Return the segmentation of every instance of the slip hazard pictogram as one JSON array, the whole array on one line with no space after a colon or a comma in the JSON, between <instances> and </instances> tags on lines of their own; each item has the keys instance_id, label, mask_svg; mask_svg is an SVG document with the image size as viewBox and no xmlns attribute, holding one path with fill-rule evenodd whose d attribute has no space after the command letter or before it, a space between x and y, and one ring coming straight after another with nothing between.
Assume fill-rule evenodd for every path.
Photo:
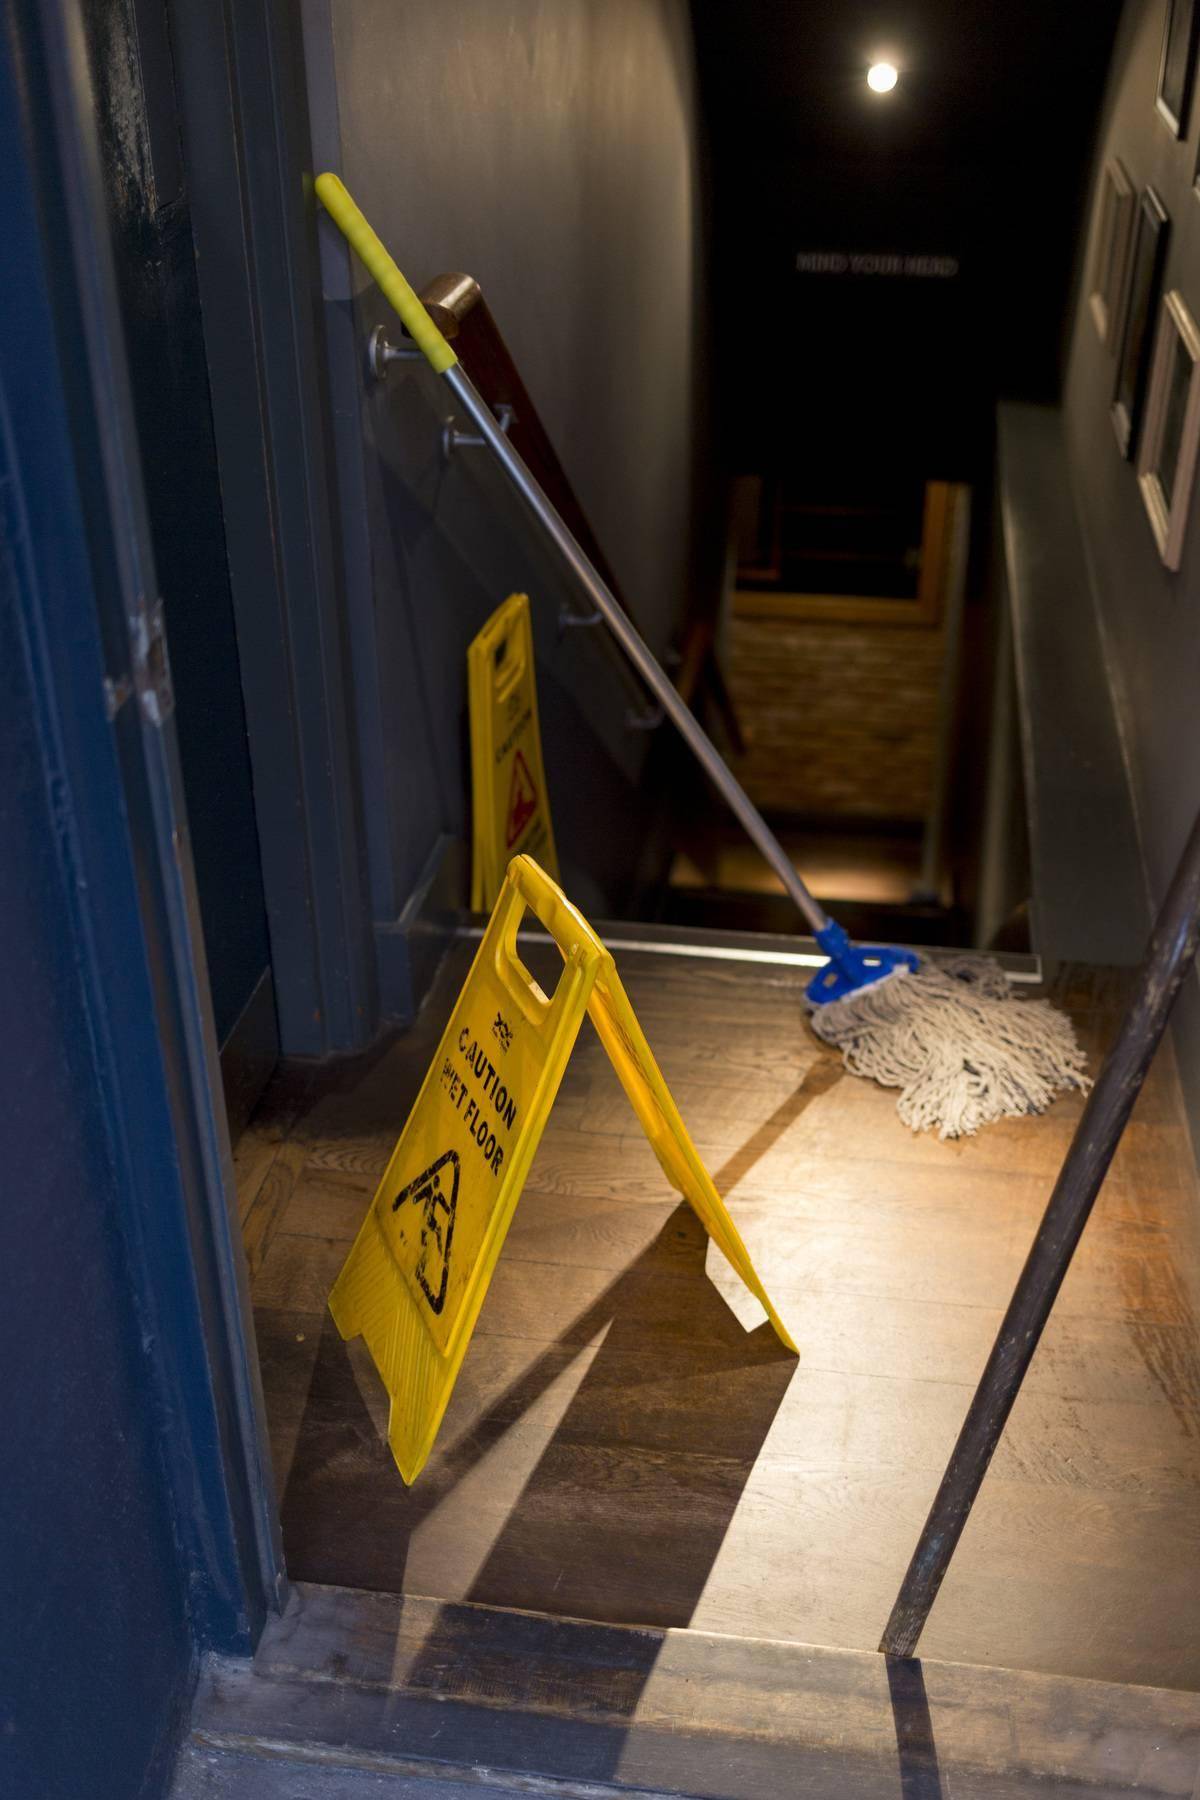
<instances>
[{"instance_id":1,"label":"slip hazard pictogram","mask_svg":"<svg viewBox=\"0 0 1200 1800\"><path fill-rule=\"evenodd\" d=\"M557 874L557 862L539 725L533 639L528 596L514 593L496 610L468 647L467 661L472 783L472 848L471 907L485 913L496 903L513 853L530 853L553 879Z\"/></svg>"},{"instance_id":2,"label":"slip hazard pictogram","mask_svg":"<svg viewBox=\"0 0 1200 1800\"><path fill-rule=\"evenodd\" d=\"M391 1205L394 1214L411 1201L421 1214L420 1235L420 1254L412 1274L434 1314L440 1315L445 1303L449 1277L452 1242L459 1187L460 1160L456 1151L448 1150L399 1193Z\"/></svg>"},{"instance_id":3,"label":"slip hazard pictogram","mask_svg":"<svg viewBox=\"0 0 1200 1800\"><path fill-rule=\"evenodd\" d=\"M538 802L536 789L522 753L518 749L514 759L506 825L506 848L511 849L517 841L536 810Z\"/></svg>"}]
</instances>

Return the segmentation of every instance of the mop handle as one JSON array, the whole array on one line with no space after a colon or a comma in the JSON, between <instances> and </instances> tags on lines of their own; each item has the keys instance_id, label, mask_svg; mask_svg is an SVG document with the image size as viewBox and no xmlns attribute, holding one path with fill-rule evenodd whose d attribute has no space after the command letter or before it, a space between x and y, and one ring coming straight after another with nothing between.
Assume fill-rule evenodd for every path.
<instances>
[{"instance_id":1,"label":"mop handle","mask_svg":"<svg viewBox=\"0 0 1200 1800\"><path fill-rule=\"evenodd\" d=\"M456 354L337 175L327 172L316 177L315 188L318 197L399 316L408 334L427 358L435 372L441 374L457 362Z\"/></svg>"},{"instance_id":2,"label":"mop handle","mask_svg":"<svg viewBox=\"0 0 1200 1800\"><path fill-rule=\"evenodd\" d=\"M552 540L640 676L654 694L714 785L780 880L789 897L816 934L828 930L832 922L811 893L768 825L707 735L511 443L390 254L336 175L323 173L315 181L317 195L399 315L407 331L437 373L444 378L514 486Z\"/></svg>"}]
</instances>

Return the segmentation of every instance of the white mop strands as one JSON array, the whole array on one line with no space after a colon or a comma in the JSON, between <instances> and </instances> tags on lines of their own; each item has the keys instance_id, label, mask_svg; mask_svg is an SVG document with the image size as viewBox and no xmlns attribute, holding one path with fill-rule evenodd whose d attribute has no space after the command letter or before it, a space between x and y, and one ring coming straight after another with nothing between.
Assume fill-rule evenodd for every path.
<instances>
[{"instance_id":1,"label":"white mop strands","mask_svg":"<svg viewBox=\"0 0 1200 1800\"><path fill-rule=\"evenodd\" d=\"M942 1139L974 1134L981 1126L1002 1118L1042 1112L1062 1089L1089 1089L1085 1056L1070 1021L1048 1001L1017 999L999 966L985 957L966 956L923 962L915 972L898 972L845 998L814 1008L809 1016L816 1035L842 1052L848 1070L900 1091L898 1114L914 1131L936 1129Z\"/></svg>"}]
</instances>

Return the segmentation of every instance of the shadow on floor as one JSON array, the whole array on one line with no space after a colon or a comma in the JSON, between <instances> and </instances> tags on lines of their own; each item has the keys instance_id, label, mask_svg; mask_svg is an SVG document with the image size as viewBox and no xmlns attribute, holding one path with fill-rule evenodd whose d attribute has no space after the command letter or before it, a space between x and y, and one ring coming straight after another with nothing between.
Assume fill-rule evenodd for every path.
<instances>
[{"instance_id":1,"label":"shadow on floor","mask_svg":"<svg viewBox=\"0 0 1200 1800\"><path fill-rule=\"evenodd\" d=\"M846 1073L840 1054L823 1049L796 1088L746 1141L715 1173L713 1179L719 1193L725 1198L739 1185L758 1161L767 1154L807 1108L838 1085Z\"/></svg>"},{"instance_id":2,"label":"shadow on floor","mask_svg":"<svg viewBox=\"0 0 1200 1800\"><path fill-rule=\"evenodd\" d=\"M885 1662L899 1759L901 1800L943 1800L944 1791L921 1660L887 1656Z\"/></svg>"},{"instance_id":3,"label":"shadow on floor","mask_svg":"<svg viewBox=\"0 0 1200 1800\"><path fill-rule=\"evenodd\" d=\"M281 1509L288 1568L296 1578L394 1592L415 1591L619 1623L687 1626L796 1364L766 1324L748 1334L704 1273L708 1238L689 1206L678 1206L655 1239L553 1343L529 1347L532 1360L471 1418L458 1418L413 1488L406 1489L381 1438L379 1410L367 1404L349 1349L325 1319ZM472 1343L469 1359L512 1354L512 1341L481 1336ZM554 1267L530 1264L531 1279L553 1282ZM421 1535L419 1577L410 1566L414 1535Z\"/></svg>"}]
</instances>

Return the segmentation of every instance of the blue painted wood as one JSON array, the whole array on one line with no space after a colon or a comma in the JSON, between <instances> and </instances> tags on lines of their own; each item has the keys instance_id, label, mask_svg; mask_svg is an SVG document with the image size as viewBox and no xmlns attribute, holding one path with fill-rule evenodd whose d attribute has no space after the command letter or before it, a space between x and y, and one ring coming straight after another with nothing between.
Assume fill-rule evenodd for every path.
<instances>
[{"instance_id":1,"label":"blue painted wood","mask_svg":"<svg viewBox=\"0 0 1200 1800\"><path fill-rule=\"evenodd\" d=\"M0 1105L0 1348L5 1374L0 1420L6 1475L0 1486L0 1553L6 1622L0 1659L0 1792L15 1795L131 1794L168 1757L190 1693L195 1653L186 1582L158 1441L160 1419L123 1237L120 1192L82 969L90 954L80 918L73 799L47 695L37 693L46 587L56 591L71 653L90 665L93 710L100 713L98 648L85 611L89 586L78 531L68 529L70 464L59 395L48 380L45 304L22 170L7 39L0 47L0 140L7 176L0 195L0 229L9 276L0 295L0 492L4 500L0 546L0 1016L4 1020L3 1101ZM17 493L16 444L25 496Z\"/></svg>"},{"instance_id":2,"label":"blue painted wood","mask_svg":"<svg viewBox=\"0 0 1200 1800\"><path fill-rule=\"evenodd\" d=\"M97 133L156 565L169 638L179 740L217 1035L223 1045L269 965L267 925L212 417L188 194L183 191L174 83L162 0L133 7L125 0L109 0L86 9L88 56L96 97Z\"/></svg>"},{"instance_id":3,"label":"blue painted wood","mask_svg":"<svg viewBox=\"0 0 1200 1800\"><path fill-rule=\"evenodd\" d=\"M83 950L70 906L72 873L64 861L69 806L41 740L10 544L0 556L0 1017L5 1021L0 1139L4 1202L0 1209L0 1349L5 1372L0 1421L6 1475L0 1486L0 1557L6 1621L0 1653L0 1792L41 1796L134 1793L144 1772L168 1754L190 1692L194 1648L186 1584L158 1447L151 1378L122 1240L120 1204L79 963Z\"/></svg>"},{"instance_id":4,"label":"blue painted wood","mask_svg":"<svg viewBox=\"0 0 1200 1800\"><path fill-rule=\"evenodd\" d=\"M0 1792L33 1797L152 1794L163 1784L202 1647L246 1648L265 1613L272 1574L270 1500L254 1439L253 1401L222 1180L228 1153L212 1088L216 1044L198 963L200 937L172 721L155 727L132 696L109 722L102 679L131 673L127 618L155 587L103 221L90 99L73 10L55 0L20 0L0 41L0 232L7 274L0 291L0 1015L5 1029L0 1127L0 1350L6 1371L0 1406L6 1477L0 1485L0 1559L6 1618L0 1677Z\"/></svg>"}]
</instances>

